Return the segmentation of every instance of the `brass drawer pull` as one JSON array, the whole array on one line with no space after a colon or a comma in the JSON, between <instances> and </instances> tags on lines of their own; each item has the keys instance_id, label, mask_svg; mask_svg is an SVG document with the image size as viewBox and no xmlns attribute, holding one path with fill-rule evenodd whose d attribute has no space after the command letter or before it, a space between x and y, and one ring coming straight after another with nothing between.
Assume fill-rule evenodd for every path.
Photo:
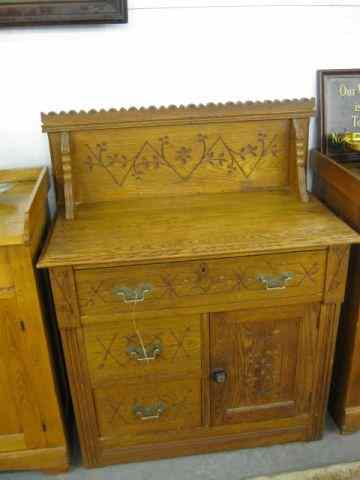
<instances>
[{"instance_id":1,"label":"brass drawer pull","mask_svg":"<svg viewBox=\"0 0 360 480\"><path fill-rule=\"evenodd\" d=\"M0 183L0 194L3 193L7 192L8 191L12 188L13 184L11 183Z\"/></svg>"},{"instance_id":2,"label":"brass drawer pull","mask_svg":"<svg viewBox=\"0 0 360 480\"><path fill-rule=\"evenodd\" d=\"M147 420L155 420L159 419L161 415L165 412L166 408L166 407L165 403L161 402L157 404L152 406L145 407L147 406L136 405L133 407L133 411L134 415L144 421Z\"/></svg>"},{"instance_id":3,"label":"brass drawer pull","mask_svg":"<svg viewBox=\"0 0 360 480\"><path fill-rule=\"evenodd\" d=\"M153 361L162 353L163 349L162 345L160 341L155 341L150 344L145 346L145 353L142 346L130 345L127 349L128 355L133 358L140 362L145 361Z\"/></svg>"},{"instance_id":4,"label":"brass drawer pull","mask_svg":"<svg viewBox=\"0 0 360 480\"><path fill-rule=\"evenodd\" d=\"M257 280L264 284L266 286L266 290L274 290L285 289L286 287L286 283L292 279L294 275L290 272L285 272L287 273L283 273L278 276L260 275L257 276Z\"/></svg>"},{"instance_id":5,"label":"brass drawer pull","mask_svg":"<svg viewBox=\"0 0 360 480\"><path fill-rule=\"evenodd\" d=\"M151 285L145 283L141 284L134 288L122 287L116 287L113 289L113 293L118 296L122 296L125 303L132 303L143 302L145 299L145 294L150 294L153 290Z\"/></svg>"}]
</instances>

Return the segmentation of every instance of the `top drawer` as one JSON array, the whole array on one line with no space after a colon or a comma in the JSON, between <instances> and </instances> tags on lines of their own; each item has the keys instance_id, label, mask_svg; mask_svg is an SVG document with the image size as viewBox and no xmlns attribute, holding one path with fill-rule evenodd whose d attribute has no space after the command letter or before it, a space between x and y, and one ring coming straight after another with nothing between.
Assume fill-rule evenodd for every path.
<instances>
[{"instance_id":1,"label":"top drawer","mask_svg":"<svg viewBox=\"0 0 360 480\"><path fill-rule=\"evenodd\" d=\"M175 262L162 264L77 270L75 274L81 314L85 315L130 312L136 302L136 311L145 311L197 306L243 301L252 301L311 295L321 295L324 287L326 258L326 251L316 251L285 254L266 255L204 261Z\"/></svg>"}]
</instances>

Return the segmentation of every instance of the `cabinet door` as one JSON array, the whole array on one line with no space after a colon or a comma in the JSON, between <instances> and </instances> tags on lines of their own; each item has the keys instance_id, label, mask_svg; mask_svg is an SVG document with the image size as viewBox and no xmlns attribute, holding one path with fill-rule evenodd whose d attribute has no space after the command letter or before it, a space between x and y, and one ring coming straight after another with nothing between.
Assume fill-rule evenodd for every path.
<instances>
[{"instance_id":1,"label":"cabinet door","mask_svg":"<svg viewBox=\"0 0 360 480\"><path fill-rule=\"evenodd\" d=\"M273 308L266 308L254 310L241 310L211 314L210 324L211 340L210 362L211 366L211 416L213 425L217 425L256 421L299 415L309 412L314 376L316 347L318 330L317 325L320 312L320 304L308 304Z\"/></svg>"},{"instance_id":2,"label":"cabinet door","mask_svg":"<svg viewBox=\"0 0 360 480\"><path fill-rule=\"evenodd\" d=\"M44 446L45 440L40 416L30 381L29 370L30 366L24 345L24 334L21 321L17 316L17 306L15 298L0 298L0 305L0 423L0 453L4 452L36 448Z\"/></svg>"}]
</instances>

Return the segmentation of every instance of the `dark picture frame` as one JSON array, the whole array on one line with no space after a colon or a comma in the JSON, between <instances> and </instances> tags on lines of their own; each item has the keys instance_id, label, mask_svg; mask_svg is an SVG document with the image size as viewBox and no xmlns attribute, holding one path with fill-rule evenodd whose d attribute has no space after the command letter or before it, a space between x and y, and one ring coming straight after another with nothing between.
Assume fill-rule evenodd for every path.
<instances>
[{"instance_id":1,"label":"dark picture frame","mask_svg":"<svg viewBox=\"0 0 360 480\"><path fill-rule=\"evenodd\" d=\"M351 161L354 156L359 157L359 154L355 154L347 149L345 144L335 142L333 139L348 132L360 132L360 123L357 124L357 115L360 121L360 69L331 69L327 70L319 70L317 73L319 124L318 132L320 149L322 153L338 157L344 161L349 160Z\"/></svg>"},{"instance_id":2,"label":"dark picture frame","mask_svg":"<svg viewBox=\"0 0 360 480\"><path fill-rule=\"evenodd\" d=\"M0 0L0 27L11 26L62 24L81 23L127 23L128 17L127 0Z\"/></svg>"}]
</instances>

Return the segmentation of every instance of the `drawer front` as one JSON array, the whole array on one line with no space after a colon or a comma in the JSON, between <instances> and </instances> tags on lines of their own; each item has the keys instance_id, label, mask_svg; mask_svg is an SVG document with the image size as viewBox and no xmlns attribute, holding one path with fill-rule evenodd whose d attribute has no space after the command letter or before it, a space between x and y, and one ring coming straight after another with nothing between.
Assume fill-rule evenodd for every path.
<instances>
[{"instance_id":1,"label":"drawer front","mask_svg":"<svg viewBox=\"0 0 360 480\"><path fill-rule=\"evenodd\" d=\"M160 432L195 428L201 426L202 421L201 414L201 380L196 378L191 378L184 380L157 383L150 380L135 385L123 384L117 384L106 388L96 389L94 395L100 437L109 437L121 434L122 441L128 441L134 439L134 435L140 436L153 435Z\"/></svg>"},{"instance_id":2,"label":"drawer front","mask_svg":"<svg viewBox=\"0 0 360 480\"><path fill-rule=\"evenodd\" d=\"M135 326L131 320L103 325L97 324L84 328L84 334L88 366L93 386L108 381L125 379L127 381L138 377L169 375L183 375L197 372L200 376L201 366L201 315L194 315L178 316L174 315L168 318L156 318L137 320Z\"/></svg>"},{"instance_id":3,"label":"drawer front","mask_svg":"<svg viewBox=\"0 0 360 480\"><path fill-rule=\"evenodd\" d=\"M75 274L81 314L85 316L114 313L131 312L134 307L134 300L137 300L136 312L226 303L240 301L252 301L322 294L324 286L326 255L324 251L313 252L267 255L206 261L179 262L153 265L77 270Z\"/></svg>"}]
</instances>

